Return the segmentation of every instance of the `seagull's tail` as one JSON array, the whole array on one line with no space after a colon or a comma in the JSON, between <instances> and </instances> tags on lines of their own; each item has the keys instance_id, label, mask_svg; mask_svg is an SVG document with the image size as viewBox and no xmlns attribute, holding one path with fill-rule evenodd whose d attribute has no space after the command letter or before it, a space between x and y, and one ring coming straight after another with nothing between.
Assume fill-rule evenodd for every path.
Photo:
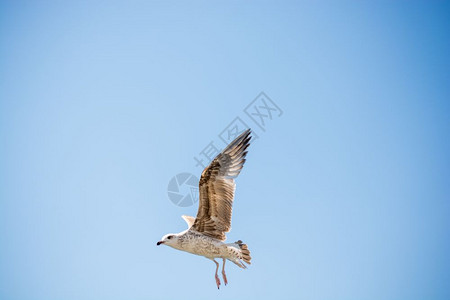
<instances>
[{"instance_id":1,"label":"seagull's tail","mask_svg":"<svg viewBox=\"0 0 450 300\"><path fill-rule=\"evenodd\" d=\"M251 259L250 252L246 244L244 244L241 240L235 241L237 242L227 244L227 254L229 254L225 256L225 258L231 261L241 268L246 269L247 267L244 263L245 261L245 263L250 265L251 263Z\"/></svg>"},{"instance_id":2,"label":"seagull's tail","mask_svg":"<svg viewBox=\"0 0 450 300\"><path fill-rule=\"evenodd\" d=\"M248 248L247 244L245 244L240 240L239 240L235 242L239 247L241 251L240 250L241 254L240 260L241 259L246 263L250 265L251 264L251 260L250 251Z\"/></svg>"}]
</instances>

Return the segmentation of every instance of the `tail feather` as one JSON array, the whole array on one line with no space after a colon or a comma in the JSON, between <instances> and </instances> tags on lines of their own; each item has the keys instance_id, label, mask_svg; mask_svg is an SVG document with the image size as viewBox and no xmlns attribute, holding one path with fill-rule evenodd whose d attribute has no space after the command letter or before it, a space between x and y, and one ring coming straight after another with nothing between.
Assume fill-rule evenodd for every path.
<instances>
[{"instance_id":1,"label":"tail feather","mask_svg":"<svg viewBox=\"0 0 450 300\"><path fill-rule=\"evenodd\" d=\"M239 247L240 248L242 257L241 258L244 262L250 265L251 264L251 260L250 251L248 248L247 244L245 244L240 240L239 240L235 242Z\"/></svg>"}]
</instances>

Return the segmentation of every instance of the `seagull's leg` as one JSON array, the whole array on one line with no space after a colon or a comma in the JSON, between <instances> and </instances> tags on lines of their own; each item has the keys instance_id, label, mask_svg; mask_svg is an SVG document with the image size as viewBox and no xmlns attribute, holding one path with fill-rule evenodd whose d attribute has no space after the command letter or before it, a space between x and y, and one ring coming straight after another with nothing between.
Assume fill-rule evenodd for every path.
<instances>
[{"instance_id":1,"label":"seagull's leg","mask_svg":"<svg viewBox=\"0 0 450 300\"><path fill-rule=\"evenodd\" d=\"M228 281L227 283L227 278L225 272L225 264L226 260L224 257L223 260L222 274L224 282L225 285L227 285Z\"/></svg>"},{"instance_id":2,"label":"seagull's leg","mask_svg":"<svg viewBox=\"0 0 450 300\"><path fill-rule=\"evenodd\" d=\"M220 283L221 285L220 280L218 276L219 263L217 262L213 259L213 260L216 265L215 279L216 281L217 287L219 290Z\"/></svg>"}]
</instances>

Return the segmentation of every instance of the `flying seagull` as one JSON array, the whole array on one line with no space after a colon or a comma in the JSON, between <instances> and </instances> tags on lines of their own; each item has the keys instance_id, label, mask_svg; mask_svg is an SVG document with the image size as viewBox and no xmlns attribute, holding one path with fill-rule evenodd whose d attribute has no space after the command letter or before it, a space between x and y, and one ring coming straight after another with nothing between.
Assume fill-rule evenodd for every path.
<instances>
[{"instance_id":1,"label":"flying seagull","mask_svg":"<svg viewBox=\"0 0 450 300\"><path fill-rule=\"evenodd\" d=\"M218 289L221 283L218 274L219 264L215 259L223 258L222 274L225 285L228 283L225 271L225 263L227 259L244 269L251 261L250 252L246 244L239 240L234 243L223 243L226 239L225 233L231 231L231 220L235 186L235 179L239 174L244 165L248 147L251 139L251 129L247 129L226 147L203 171L199 183L199 206L196 218L189 216L182 216L189 228L181 233L164 235L157 245L166 245L176 249L205 257L213 261L216 265L215 278Z\"/></svg>"}]
</instances>

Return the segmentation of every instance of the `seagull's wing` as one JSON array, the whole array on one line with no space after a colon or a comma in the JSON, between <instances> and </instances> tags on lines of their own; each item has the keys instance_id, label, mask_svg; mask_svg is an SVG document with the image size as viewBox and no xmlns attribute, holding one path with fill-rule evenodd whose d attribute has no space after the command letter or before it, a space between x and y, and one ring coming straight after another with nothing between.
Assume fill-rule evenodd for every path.
<instances>
[{"instance_id":1,"label":"seagull's wing","mask_svg":"<svg viewBox=\"0 0 450 300\"><path fill-rule=\"evenodd\" d=\"M238 176L245 162L245 158L251 137L251 130L249 129L240 135L223 150L210 164L203 172L199 184L199 209L194 223L191 229L202 233L206 235L223 241L226 239L225 233L230 231L231 227L232 206L234 197L235 185L234 179Z\"/></svg>"},{"instance_id":2,"label":"seagull's wing","mask_svg":"<svg viewBox=\"0 0 450 300\"><path fill-rule=\"evenodd\" d=\"M195 218L191 216L183 215L182 216L183 220L184 219L188 226L188 228L192 227L193 223L194 225Z\"/></svg>"}]
</instances>

